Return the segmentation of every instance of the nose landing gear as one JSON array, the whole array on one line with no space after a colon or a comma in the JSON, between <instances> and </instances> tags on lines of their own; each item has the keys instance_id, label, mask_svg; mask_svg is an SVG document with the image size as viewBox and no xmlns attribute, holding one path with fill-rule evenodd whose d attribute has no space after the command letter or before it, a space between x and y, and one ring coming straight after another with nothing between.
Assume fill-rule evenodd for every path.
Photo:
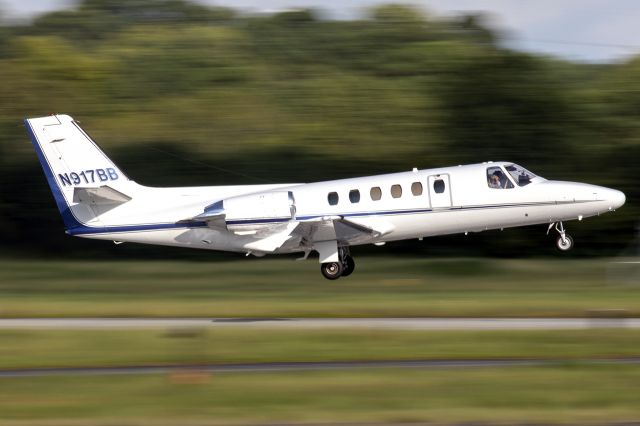
<instances>
[{"instance_id":1,"label":"nose landing gear","mask_svg":"<svg viewBox=\"0 0 640 426\"><path fill-rule=\"evenodd\" d=\"M574 245L573 239L570 235L566 233L562 221L556 223L556 222L550 224L548 229L547 234L549 233L551 229L555 227L555 229L559 234L558 239L557 237L556 244L557 248L561 251L567 251L572 249Z\"/></svg>"},{"instance_id":2,"label":"nose landing gear","mask_svg":"<svg viewBox=\"0 0 640 426\"><path fill-rule=\"evenodd\" d=\"M348 247L341 247L338 249L339 253L339 262L329 262L321 264L321 272L324 277L330 280L333 280L350 275L355 269L355 260L350 256Z\"/></svg>"}]
</instances>

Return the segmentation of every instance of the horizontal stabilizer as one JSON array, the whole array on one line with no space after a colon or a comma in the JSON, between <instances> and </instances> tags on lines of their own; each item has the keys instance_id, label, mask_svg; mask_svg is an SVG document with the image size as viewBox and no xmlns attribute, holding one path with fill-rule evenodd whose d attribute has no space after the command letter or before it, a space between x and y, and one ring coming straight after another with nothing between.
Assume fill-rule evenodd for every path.
<instances>
[{"instance_id":1,"label":"horizontal stabilizer","mask_svg":"<svg viewBox=\"0 0 640 426\"><path fill-rule=\"evenodd\" d=\"M224 220L226 215L224 211L208 211L210 212L205 212L198 215L187 220L191 221L195 220L196 221L211 221Z\"/></svg>"},{"instance_id":2,"label":"horizontal stabilizer","mask_svg":"<svg viewBox=\"0 0 640 426\"><path fill-rule=\"evenodd\" d=\"M105 205L122 204L128 202L132 198L106 185L98 187L78 187L74 188L73 197L73 202L91 205Z\"/></svg>"}]
</instances>

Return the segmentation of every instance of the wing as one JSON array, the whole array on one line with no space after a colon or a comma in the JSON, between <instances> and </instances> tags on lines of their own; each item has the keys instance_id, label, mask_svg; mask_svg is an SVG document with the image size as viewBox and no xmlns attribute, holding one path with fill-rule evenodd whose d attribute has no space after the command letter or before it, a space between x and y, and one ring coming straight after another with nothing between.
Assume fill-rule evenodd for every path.
<instances>
[{"instance_id":1,"label":"wing","mask_svg":"<svg viewBox=\"0 0 640 426\"><path fill-rule=\"evenodd\" d=\"M331 258L335 257L339 246L372 243L393 230L391 224L373 216L365 216L358 218L339 216L318 216L302 219L296 218L296 207L292 191L280 190L261 193L249 194L216 201L205 207L203 212L180 222L206 222L209 227L216 229L224 229L238 236L240 244L249 252L260 254L277 252L312 251L327 252Z\"/></svg>"},{"instance_id":2,"label":"wing","mask_svg":"<svg viewBox=\"0 0 640 426\"><path fill-rule=\"evenodd\" d=\"M303 220L293 219L285 222L254 225L228 225L225 220L225 215L223 211L212 210L184 221L188 222L196 220L206 222L210 228L224 228L237 236L247 238L248 242L243 245L249 251L256 254L283 252L320 250L319 246L330 241L333 246L340 245L349 245L373 243L393 230L393 225L383 220L370 217L365 221L339 216L326 216L310 218Z\"/></svg>"},{"instance_id":3,"label":"wing","mask_svg":"<svg viewBox=\"0 0 640 426\"><path fill-rule=\"evenodd\" d=\"M297 224L279 232L288 234L286 239L282 233L281 245L273 251L302 251L307 252L314 250L319 252L322 260L329 261L334 259L337 254L337 247L350 245L374 243L394 229L393 225L385 221L369 217L366 222L345 218L341 216L329 216L289 222Z\"/></svg>"},{"instance_id":4,"label":"wing","mask_svg":"<svg viewBox=\"0 0 640 426\"><path fill-rule=\"evenodd\" d=\"M331 216L327 217L318 217L300 221L298 226L294 232L312 244L317 242L330 241L335 240L344 245L364 244L372 242L387 234L393 230L393 226L389 223L371 218L365 222L361 220L339 216Z\"/></svg>"}]
</instances>

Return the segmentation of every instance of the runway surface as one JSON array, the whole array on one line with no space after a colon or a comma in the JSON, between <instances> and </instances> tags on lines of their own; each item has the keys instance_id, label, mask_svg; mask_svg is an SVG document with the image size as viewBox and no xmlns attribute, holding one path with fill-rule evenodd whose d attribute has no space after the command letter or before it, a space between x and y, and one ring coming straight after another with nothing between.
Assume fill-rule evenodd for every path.
<instances>
[{"instance_id":1,"label":"runway surface","mask_svg":"<svg viewBox=\"0 0 640 426\"><path fill-rule=\"evenodd\" d=\"M300 371L378 369L398 368L429 369L456 369L518 367L553 365L565 365L569 362L584 364L600 365L605 364L640 364L640 358L631 357L615 359L550 359L540 360L533 359L443 360L396 360L374 361L347 361L258 363L236 364L174 365L158 366L87 367L45 368L10 369L0 370L0 378L21 377L68 376L108 375L174 374L221 373L277 372Z\"/></svg>"},{"instance_id":2,"label":"runway surface","mask_svg":"<svg viewBox=\"0 0 640 426\"><path fill-rule=\"evenodd\" d=\"M27 318L25 319L0 319L0 329L135 329L158 328L251 328L280 329L362 329L418 330L547 330L605 328L640 328L640 318L466 318L338 318L326 319L278 318L274 319L260 318L107 318L79 318L69 319L47 318Z\"/></svg>"}]
</instances>

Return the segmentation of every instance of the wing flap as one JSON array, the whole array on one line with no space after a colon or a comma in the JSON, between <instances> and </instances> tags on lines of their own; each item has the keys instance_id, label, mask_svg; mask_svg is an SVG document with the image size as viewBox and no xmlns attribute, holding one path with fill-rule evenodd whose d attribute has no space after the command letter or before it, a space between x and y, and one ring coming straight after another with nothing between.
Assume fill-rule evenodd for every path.
<instances>
[{"instance_id":1,"label":"wing flap","mask_svg":"<svg viewBox=\"0 0 640 426\"><path fill-rule=\"evenodd\" d=\"M372 238L378 238L388 234L396 228L392 224L384 220L380 219L368 219L366 223L359 221L355 219L350 219L342 218L338 221L345 225L365 234L369 234Z\"/></svg>"},{"instance_id":2,"label":"wing flap","mask_svg":"<svg viewBox=\"0 0 640 426\"><path fill-rule=\"evenodd\" d=\"M293 237L292 231L299 226L297 222L289 222L286 227L282 228L278 231L262 238L253 241L244 245L246 249L263 253L270 253L274 252L283 246L287 241Z\"/></svg>"},{"instance_id":3,"label":"wing flap","mask_svg":"<svg viewBox=\"0 0 640 426\"><path fill-rule=\"evenodd\" d=\"M383 221L375 222L370 226L371 219L366 224L350 219L346 219L340 216L327 216L307 219L300 221L293 220L283 224L264 226L250 234L251 229L246 229L241 232L233 231L237 235L250 235L255 239L243 246L249 250L264 253L272 253L284 247L289 249L298 248L317 249L326 243L336 243L336 241L343 245L372 243L382 236L387 234L393 230L393 225Z\"/></svg>"},{"instance_id":4,"label":"wing flap","mask_svg":"<svg viewBox=\"0 0 640 426\"><path fill-rule=\"evenodd\" d=\"M338 241L342 244L362 244L373 243L379 238L390 233L394 229L393 225L385 221L368 218L366 222L340 216L328 216L307 219L300 222L300 226L295 230L295 234L299 236L308 246L313 246L326 241Z\"/></svg>"}]
</instances>

